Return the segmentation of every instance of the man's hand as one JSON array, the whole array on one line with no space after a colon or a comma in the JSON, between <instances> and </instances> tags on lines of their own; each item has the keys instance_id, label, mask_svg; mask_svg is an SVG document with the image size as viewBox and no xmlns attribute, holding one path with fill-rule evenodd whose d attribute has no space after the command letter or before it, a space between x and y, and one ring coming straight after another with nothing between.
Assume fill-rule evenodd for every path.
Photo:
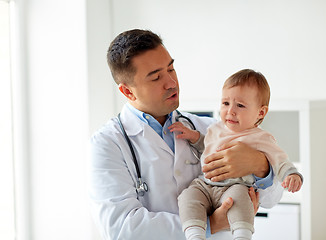
<instances>
[{"instance_id":1,"label":"man's hand","mask_svg":"<svg viewBox=\"0 0 326 240\"><path fill-rule=\"evenodd\" d=\"M213 214L209 217L210 221L211 233L213 234L219 231L229 229L229 223L227 218L227 214L228 210L232 207L233 203L233 202L232 198L229 198L224 201L220 207L215 210ZM249 188L248 193L253 203L254 209L254 213L256 214L258 210L259 206L259 193L254 191L253 187Z\"/></svg>"},{"instance_id":2,"label":"man's hand","mask_svg":"<svg viewBox=\"0 0 326 240\"><path fill-rule=\"evenodd\" d=\"M210 223L211 233L213 234L219 231L228 229L229 227L229 223L227 218L227 214L228 210L232 207L233 203L233 202L232 198L227 198L222 204L219 208L217 208L209 218L210 219Z\"/></svg>"},{"instance_id":3,"label":"man's hand","mask_svg":"<svg viewBox=\"0 0 326 240\"><path fill-rule=\"evenodd\" d=\"M251 200L253 203L255 216L257 214L259 206L259 192L255 192L254 188L252 187L250 187L249 190L249 195L251 199Z\"/></svg>"},{"instance_id":4,"label":"man's hand","mask_svg":"<svg viewBox=\"0 0 326 240\"><path fill-rule=\"evenodd\" d=\"M256 150L241 142L235 142L237 143L227 144L223 145L221 149L214 153L206 157L204 161L205 165L203 166L202 170L205 175L205 177L215 182L224 180L229 178L233 178L242 177L250 174L254 174L255 176L263 178L268 174L269 170L269 164L265 156L262 152Z\"/></svg>"}]
</instances>

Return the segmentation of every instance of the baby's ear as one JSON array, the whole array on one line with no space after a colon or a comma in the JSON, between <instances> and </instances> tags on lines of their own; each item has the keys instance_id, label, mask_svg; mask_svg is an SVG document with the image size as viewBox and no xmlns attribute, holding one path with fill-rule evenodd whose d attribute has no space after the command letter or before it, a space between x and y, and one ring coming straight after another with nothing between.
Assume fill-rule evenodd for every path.
<instances>
[{"instance_id":1,"label":"baby's ear","mask_svg":"<svg viewBox=\"0 0 326 240\"><path fill-rule=\"evenodd\" d=\"M264 105L266 106L262 106L259 112L259 118L264 118L266 115L268 111L268 106Z\"/></svg>"}]
</instances>

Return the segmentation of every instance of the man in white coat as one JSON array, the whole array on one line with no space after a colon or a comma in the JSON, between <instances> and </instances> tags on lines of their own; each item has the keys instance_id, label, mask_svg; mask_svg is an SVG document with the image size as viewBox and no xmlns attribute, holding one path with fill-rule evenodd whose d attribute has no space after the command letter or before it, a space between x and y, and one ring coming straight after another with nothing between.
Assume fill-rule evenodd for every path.
<instances>
[{"instance_id":1,"label":"man in white coat","mask_svg":"<svg viewBox=\"0 0 326 240\"><path fill-rule=\"evenodd\" d=\"M122 109L120 116L122 127L118 122L118 118L113 118L93 135L91 143L90 182L90 194L93 216L104 239L123 239L144 240L151 239L178 240L185 239L178 214L177 196L203 171L206 177L214 181L220 181L232 177L238 177L253 174L256 180L256 186L260 187L260 197L251 189L249 193L256 208L260 204L265 207L271 207L277 203L281 197L282 189L277 181L273 181L273 173L264 155L242 143L228 146L206 158L206 165L202 169L187 141L176 138L174 134L168 130L169 126L176 121L176 117L181 115L176 110L179 105L179 88L177 76L173 65L174 61L164 46L160 37L150 31L134 29L120 34L114 39L109 48L107 56L112 75L122 94L127 98L128 102ZM207 238L224 240L231 239L231 235L226 231L228 224L226 217L226 212L232 205L232 200L228 198L207 220ZM216 120L211 118L201 117L187 113L182 114L191 120L198 131L205 134L208 126ZM130 147L123 133L123 126L134 150L142 181L146 183L146 190L140 195L137 187L139 178Z\"/></svg>"}]
</instances>

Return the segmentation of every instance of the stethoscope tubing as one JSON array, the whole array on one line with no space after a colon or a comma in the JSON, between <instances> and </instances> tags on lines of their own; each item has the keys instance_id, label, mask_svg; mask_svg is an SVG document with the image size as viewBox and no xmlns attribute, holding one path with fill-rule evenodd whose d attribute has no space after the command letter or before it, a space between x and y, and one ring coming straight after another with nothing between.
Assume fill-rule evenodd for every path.
<instances>
[{"instance_id":1,"label":"stethoscope tubing","mask_svg":"<svg viewBox=\"0 0 326 240\"><path fill-rule=\"evenodd\" d=\"M149 191L148 190L148 187L146 183L147 182L142 181L141 174L135 152L131 142L129 138L121 121L120 114L120 112L117 117L117 120L120 127L123 135L125 139L126 140L131 152L133 160L136 170L138 181L137 179L136 190L137 194L141 196L144 196L145 192ZM183 115L177 110L176 111L178 115L175 117L175 121L178 122L180 118L186 119L189 123L194 131L196 128L194 124L191 119ZM194 163L189 163L193 165L199 163L199 160L195 153L193 151L194 156L196 157L198 162Z\"/></svg>"},{"instance_id":2,"label":"stethoscope tubing","mask_svg":"<svg viewBox=\"0 0 326 240\"><path fill-rule=\"evenodd\" d=\"M196 130L196 128L194 124L191 119L183 115L182 115L180 111L176 110L177 114L179 114L175 117L175 121L178 122L180 118L183 118L187 120L191 126L193 130Z\"/></svg>"},{"instance_id":3,"label":"stethoscope tubing","mask_svg":"<svg viewBox=\"0 0 326 240\"><path fill-rule=\"evenodd\" d=\"M124 137L127 142L131 152L133 160L136 170L138 179L141 179L141 175L139 167L135 153L135 152L132 145L130 140L127 134L126 133L126 132L121 121L120 114L119 112L117 119L118 117L118 122L121 129Z\"/></svg>"}]
</instances>

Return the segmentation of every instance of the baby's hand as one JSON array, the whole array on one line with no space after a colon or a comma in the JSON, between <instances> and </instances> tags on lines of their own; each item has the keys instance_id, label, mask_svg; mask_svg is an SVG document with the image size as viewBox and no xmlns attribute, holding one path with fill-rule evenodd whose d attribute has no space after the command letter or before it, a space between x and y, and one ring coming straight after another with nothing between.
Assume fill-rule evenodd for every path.
<instances>
[{"instance_id":1,"label":"baby's hand","mask_svg":"<svg viewBox=\"0 0 326 240\"><path fill-rule=\"evenodd\" d=\"M302 180L300 176L296 174L290 174L292 175L287 176L282 183L282 187L287 188L288 188L288 191L293 193L299 191L302 185Z\"/></svg>"},{"instance_id":2,"label":"baby's hand","mask_svg":"<svg viewBox=\"0 0 326 240\"><path fill-rule=\"evenodd\" d=\"M176 122L167 128L172 132L176 131L180 132L176 137L176 138L181 139L185 139L189 141L193 144L197 142L200 136L200 134L198 131L194 130L192 130L186 127L180 122Z\"/></svg>"}]
</instances>

